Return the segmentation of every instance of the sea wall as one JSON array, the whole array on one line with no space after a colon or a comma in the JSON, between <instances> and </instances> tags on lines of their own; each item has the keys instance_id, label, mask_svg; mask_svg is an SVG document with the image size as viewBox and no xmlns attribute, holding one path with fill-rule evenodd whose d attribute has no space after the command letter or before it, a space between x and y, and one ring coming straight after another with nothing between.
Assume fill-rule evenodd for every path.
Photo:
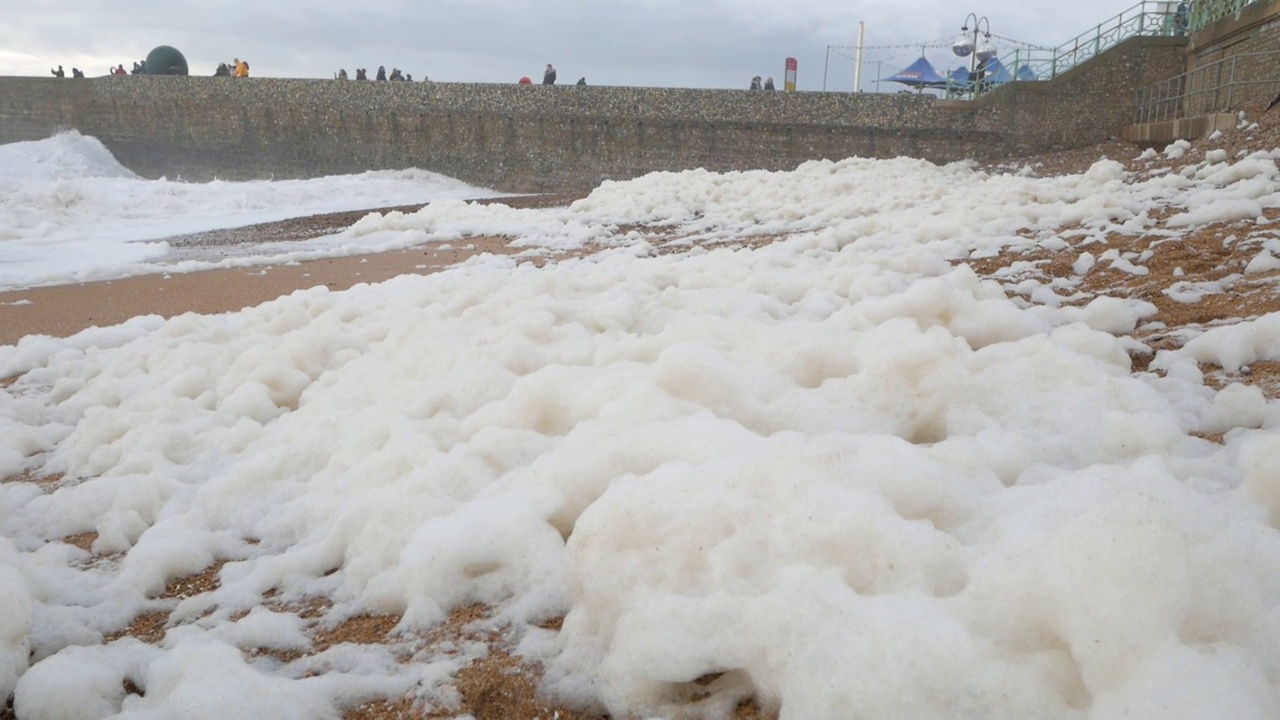
<instances>
[{"instance_id":1,"label":"sea wall","mask_svg":"<svg viewBox=\"0 0 1280 720\"><path fill-rule=\"evenodd\" d=\"M1247 103L1270 102L1280 91L1280 0L1261 0L1245 6L1234 13L1207 26L1192 36L1188 54L1187 71L1219 61L1226 61L1204 82L1227 83L1234 79L1237 84L1214 94L1209 100L1212 110L1230 110Z\"/></svg>"},{"instance_id":2,"label":"sea wall","mask_svg":"<svg viewBox=\"0 0 1280 720\"><path fill-rule=\"evenodd\" d=\"M1014 83L976 101L947 101L914 94L789 93L691 89L370 82L295 79L134 76L75 79L0 77L0 143L40 139L67 128L99 138L123 164L143 176L196 180L306 177L416 166L502 190L525 191L591 187L606 179L625 179L653 171L788 169L808 160L908 155L943 162L968 158L987 160L1091 144L1115 135L1128 119L1136 87L1183 71L1185 39L1134 38L1049 83Z\"/></svg>"}]
</instances>

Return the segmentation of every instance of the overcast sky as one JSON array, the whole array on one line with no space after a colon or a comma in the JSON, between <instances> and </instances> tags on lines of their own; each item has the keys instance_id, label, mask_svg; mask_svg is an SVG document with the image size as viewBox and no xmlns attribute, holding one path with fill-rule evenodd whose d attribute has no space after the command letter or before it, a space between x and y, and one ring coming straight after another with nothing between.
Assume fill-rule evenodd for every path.
<instances>
[{"instance_id":1,"label":"overcast sky","mask_svg":"<svg viewBox=\"0 0 1280 720\"><path fill-rule=\"evenodd\" d=\"M368 67L371 77L379 65L400 68L417 79L457 82L514 82L524 75L540 81L546 62L557 66L560 83L572 83L584 75L589 83L603 85L745 88L753 75L773 76L781 89L786 57L797 58L799 90L829 89L851 89L853 81L852 49L828 52L828 46L855 46L859 20L866 22L863 88L873 92L878 73L887 77L919 57L920 47L880 48L954 39L969 11L988 18L993 35L1054 47L1133 6L1137 0L1076 0L1072 2L993 0L971 3L948 0L863 0L773 0L374 0L35 0L0 0L0 75L47 75L52 66L79 67L92 76L104 74L109 66L122 63L128 69L157 45L173 45L185 54L193 75L211 75L219 61L247 58L254 76L330 78L338 68ZM940 71L959 64L947 47L925 50ZM1015 45L996 39L1002 55ZM896 91L900 86L885 83L883 90Z\"/></svg>"}]
</instances>

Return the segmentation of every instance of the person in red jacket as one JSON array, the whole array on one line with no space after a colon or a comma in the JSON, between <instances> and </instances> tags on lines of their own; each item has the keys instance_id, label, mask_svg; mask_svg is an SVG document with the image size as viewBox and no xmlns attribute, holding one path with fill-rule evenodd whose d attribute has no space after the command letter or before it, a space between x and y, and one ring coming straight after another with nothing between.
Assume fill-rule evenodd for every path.
<instances>
[{"instance_id":1,"label":"person in red jacket","mask_svg":"<svg viewBox=\"0 0 1280 720\"><path fill-rule=\"evenodd\" d=\"M124 70L122 63L113 70L113 74L121 76L129 74Z\"/></svg>"}]
</instances>

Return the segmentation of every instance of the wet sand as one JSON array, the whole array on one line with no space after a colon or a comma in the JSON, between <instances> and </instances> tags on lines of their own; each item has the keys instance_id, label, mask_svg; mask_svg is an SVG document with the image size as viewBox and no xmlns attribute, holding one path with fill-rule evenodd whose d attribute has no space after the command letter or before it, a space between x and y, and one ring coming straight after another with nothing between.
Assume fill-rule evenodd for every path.
<instances>
[{"instance_id":1,"label":"wet sand","mask_svg":"<svg viewBox=\"0 0 1280 720\"><path fill-rule=\"evenodd\" d=\"M165 275L147 275L115 280L55 286L0 292L0 345L14 344L26 335L40 334L65 337L90 327L116 325L138 315L156 314L169 318L189 311L205 314L240 310L302 289L322 285L338 291L360 283L377 283L404 274L425 274L441 270L480 253L513 254L518 250L507 247L510 238L471 237L449 249L426 245L405 250L292 264L229 269Z\"/></svg>"},{"instance_id":2,"label":"wet sand","mask_svg":"<svg viewBox=\"0 0 1280 720\"><path fill-rule=\"evenodd\" d=\"M469 237L445 249L434 243L404 250L304 262L184 273L142 275L128 278L0 292L0 345L13 345L24 336L40 334L64 338L90 327L116 325L138 315L156 314L168 318L190 311L203 314L234 311L254 306L301 289L323 285L339 291L360 283L377 283L399 275L432 273L482 253L515 254L518 250L506 247L512 238ZM300 242L340 231L372 212L415 212L422 204L328 213L169 238L173 262L188 259L210 260L252 254L252 245L279 242ZM478 199L475 204L501 204L526 209L566 206L582 195L547 194Z\"/></svg>"}]
</instances>

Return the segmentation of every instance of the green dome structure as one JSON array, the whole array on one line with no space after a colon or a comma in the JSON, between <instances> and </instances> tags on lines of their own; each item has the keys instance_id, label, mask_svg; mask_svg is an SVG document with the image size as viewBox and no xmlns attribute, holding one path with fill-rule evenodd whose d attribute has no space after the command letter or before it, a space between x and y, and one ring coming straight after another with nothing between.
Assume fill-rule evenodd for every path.
<instances>
[{"instance_id":1,"label":"green dome structure","mask_svg":"<svg viewBox=\"0 0 1280 720\"><path fill-rule=\"evenodd\" d=\"M145 60L145 75L188 75L188 64L181 52L171 46L163 45L155 48L148 54Z\"/></svg>"}]
</instances>

